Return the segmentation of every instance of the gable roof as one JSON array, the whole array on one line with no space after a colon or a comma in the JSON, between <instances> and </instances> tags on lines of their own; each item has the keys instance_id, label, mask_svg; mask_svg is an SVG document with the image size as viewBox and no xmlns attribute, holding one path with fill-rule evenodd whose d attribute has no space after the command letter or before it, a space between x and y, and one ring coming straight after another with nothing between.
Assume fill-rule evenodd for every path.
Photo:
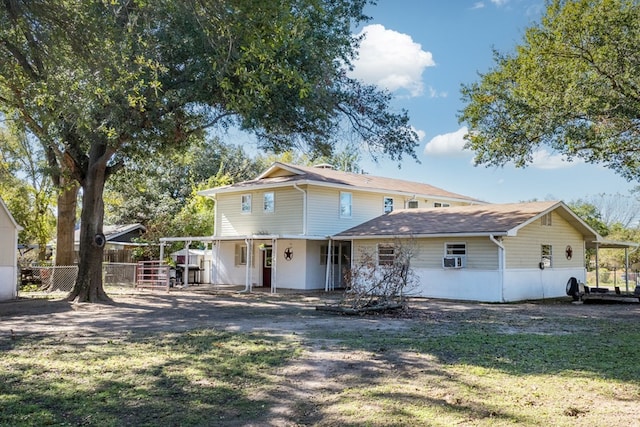
<instances>
[{"instance_id":1,"label":"gable roof","mask_svg":"<svg viewBox=\"0 0 640 427\"><path fill-rule=\"evenodd\" d=\"M335 235L334 238L365 239L384 237L400 237L404 236L421 237L452 236L515 236L520 229L550 212L555 211L586 237L586 240L600 240L600 235L572 212L563 202L553 201L540 202L476 205L439 208L395 210Z\"/></svg>"},{"instance_id":2,"label":"gable roof","mask_svg":"<svg viewBox=\"0 0 640 427\"><path fill-rule=\"evenodd\" d=\"M255 179L202 191L198 193L205 196L223 193L287 186L307 184L354 190L377 192L385 192L389 194L401 194L410 196L433 197L450 200L457 200L472 203L486 203L480 200L444 190L427 184L392 178L338 171L328 167L313 167L292 165L280 162L276 162L269 168Z\"/></svg>"},{"instance_id":3,"label":"gable roof","mask_svg":"<svg viewBox=\"0 0 640 427\"><path fill-rule=\"evenodd\" d=\"M19 231L23 230L23 226L22 228L15 220L7 206L1 197L0 198L0 209L4 210L6 213L8 217L10 222L14 225L17 230Z\"/></svg>"},{"instance_id":4,"label":"gable roof","mask_svg":"<svg viewBox=\"0 0 640 427\"><path fill-rule=\"evenodd\" d=\"M131 232L137 231L146 232L146 227L139 223L132 223L134 224L112 225L103 225L103 232L108 243L109 242L114 241L119 237ZM76 245L80 240L80 229L76 229L74 233L74 238Z\"/></svg>"}]
</instances>

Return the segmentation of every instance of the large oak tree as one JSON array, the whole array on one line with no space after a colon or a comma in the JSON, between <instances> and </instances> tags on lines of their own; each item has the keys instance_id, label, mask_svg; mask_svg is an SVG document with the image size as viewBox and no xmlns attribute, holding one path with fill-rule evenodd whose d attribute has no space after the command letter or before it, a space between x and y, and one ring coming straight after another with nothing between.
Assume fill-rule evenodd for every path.
<instances>
[{"instance_id":1,"label":"large oak tree","mask_svg":"<svg viewBox=\"0 0 640 427\"><path fill-rule=\"evenodd\" d=\"M417 137L408 124L407 112L391 112L389 94L348 78L347 72L359 42L351 33L352 26L366 19L361 12L368 0L91 0L3 0L0 4L0 108L9 115L18 116L26 129L37 136L64 176L69 176L81 186L82 200L79 276L69 299L79 301L109 300L102 287L101 267L104 238L102 231L104 213L103 192L105 181L128 161L152 161L167 148L187 144L190 138L213 126L238 126L256 134L264 148L276 151L301 146L315 152L329 152L345 123L376 151L399 161L405 155L415 156Z\"/></svg>"},{"instance_id":2,"label":"large oak tree","mask_svg":"<svg viewBox=\"0 0 640 427\"><path fill-rule=\"evenodd\" d=\"M518 166L525 166L532 161L534 152L542 148L549 148L571 159L580 158L587 162L603 164L630 180L640 180L640 2L636 0L550 0L541 23L526 30L523 42L510 54L495 53L495 66L477 81L462 88L462 95L466 105L459 118L468 124L467 147L475 151L477 164L500 166L512 161Z\"/></svg>"}]
</instances>

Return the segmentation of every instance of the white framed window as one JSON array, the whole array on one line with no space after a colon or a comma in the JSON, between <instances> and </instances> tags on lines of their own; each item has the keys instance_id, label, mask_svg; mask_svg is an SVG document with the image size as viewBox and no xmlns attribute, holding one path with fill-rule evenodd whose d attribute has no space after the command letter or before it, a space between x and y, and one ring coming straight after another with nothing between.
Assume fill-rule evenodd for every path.
<instances>
[{"instance_id":1,"label":"white framed window","mask_svg":"<svg viewBox=\"0 0 640 427\"><path fill-rule=\"evenodd\" d=\"M340 217L345 218L352 218L352 194L348 192L340 192Z\"/></svg>"},{"instance_id":2,"label":"white framed window","mask_svg":"<svg viewBox=\"0 0 640 427\"><path fill-rule=\"evenodd\" d=\"M544 226L552 226L552 213L547 213L541 217L541 225Z\"/></svg>"},{"instance_id":3,"label":"white framed window","mask_svg":"<svg viewBox=\"0 0 640 427\"><path fill-rule=\"evenodd\" d=\"M392 244L378 244L377 250L378 260L378 265L390 265L394 263L396 254L395 251L395 246Z\"/></svg>"},{"instance_id":4,"label":"white framed window","mask_svg":"<svg viewBox=\"0 0 640 427\"><path fill-rule=\"evenodd\" d=\"M263 212L266 213L274 213L275 211L275 196L274 192L268 192L263 194Z\"/></svg>"},{"instance_id":5,"label":"white framed window","mask_svg":"<svg viewBox=\"0 0 640 427\"><path fill-rule=\"evenodd\" d=\"M326 265L328 256L329 246L327 245L322 245L320 249L320 265ZM333 266L334 265L338 265L339 258L338 249L339 248L333 247L332 250L331 258Z\"/></svg>"},{"instance_id":6,"label":"white framed window","mask_svg":"<svg viewBox=\"0 0 640 427\"><path fill-rule=\"evenodd\" d=\"M450 205L449 203L435 202L434 203L434 207L450 207Z\"/></svg>"},{"instance_id":7,"label":"white framed window","mask_svg":"<svg viewBox=\"0 0 640 427\"><path fill-rule=\"evenodd\" d=\"M236 244L235 247L235 265L237 266L242 265L246 265L247 263L247 245L245 244Z\"/></svg>"},{"instance_id":8,"label":"white framed window","mask_svg":"<svg viewBox=\"0 0 640 427\"><path fill-rule=\"evenodd\" d=\"M251 213L251 194L245 194L241 196L241 213Z\"/></svg>"},{"instance_id":9,"label":"white framed window","mask_svg":"<svg viewBox=\"0 0 640 427\"><path fill-rule=\"evenodd\" d=\"M552 245L546 244L542 244L541 247L541 261L543 264L545 268L551 268L553 264L552 262L553 256L552 249Z\"/></svg>"},{"instance_id":10,"label":"white framed window","mask_svg":"<svg viewBox=\"0 0 640 427\"><path fill-rule=\"evenodd\" d=\"M466 256L467 252L466 243L462 242L449 242L445 243L445 256L449 255Z\"/></svg>"},{"instance_id":11,"label":"white framed window","mask_svg":"<svg viewBox=\"0 0 640 427\"><path fill-rule=\"evenodd\" d=\"M384 197L383 202L383 211L384 213L388 213L393 211L393 202L394 202L392 197Z\"/></svg>"},{"instance_id":12,"label":"white framed window","mask_svg":"<svg viewBox=\"0 0 640 427\"><path fill-rule=\"evenodd\" d=\"M418 208L418 200L410 200L408 201L407 202L407 208L409 209L413 209Z\"/></svg>"},{"instance_id":13,"label":"white framed window","mask_svg":"<svg viewBox=\"0 0 640 427\"><path fill-rule=\"evenodd\" d=\"M462 242L446 242L444 249L444 256L442 262L442 266L447 269L452 268L462 268L466 267L467 250L466 243Z\"/></svg>"}]
</instances>

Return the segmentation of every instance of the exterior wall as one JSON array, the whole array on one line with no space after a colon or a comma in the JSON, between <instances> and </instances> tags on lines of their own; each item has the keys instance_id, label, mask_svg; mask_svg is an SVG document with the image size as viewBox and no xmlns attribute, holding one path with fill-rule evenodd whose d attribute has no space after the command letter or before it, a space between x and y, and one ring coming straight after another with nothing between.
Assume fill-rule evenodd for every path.
<instances>
[{"instance_id":1,"label":"exterior wall","mask_svg":"<svg viewBox=\"0 0 640 427\"><path fill-rule=\"evenodd\" d=\"M540 299L566 297L566 284L571 277L575 277L579 282L586 282L586 269L577 267L575 268L557 268L541 270L539 268L529 269L513 269L505 271L504 302L520 301L531 299Z\"/></svg>"},{"instance_id":2,"label":"exterior wall","mask_svg":"<svg viewBox=\"0 0 640 427\"><path fill-rule=\"evenodd\" d=\"M503 243L505 247L506 261L506 269L537 269L541 259L541 245L547 244L552 246L552 268L568 268L579 269L584 267L585 259L585 252L584 237L557 213L552 212L552 226L543 226L539 219L519 230L516 237L505 237ZM572 248L573 252L571 260L566 259L565 250L569 244Z\"/></svg>"},{"instance_id":3,"label":"exterior wall","mask_svg":"<svg viewBox=\"0 0 640 427\"><path fill-rule=\"evenodd\" d=\"M449 271L451 270L442 268L442 260L445 254L445 243L465 243L467 252L465 269L482 270L498 270L498 247L486 237L471 237L469 238L438 238L428 239L402 240L401 244L405 245L414 252L411 262L414 268L439 269ZM358 240L354 241L354 249L356 259L360 259L364 253L376 254L378 243L395 243L391 238L384 240Z\"/></svg>"},{"instance_id":4,"label":"exterior wall","mask_svg":"<svg viewBox=\"0 0 640 427\"><path fill-rule=\"evenodd\" d=\"M17 298L17 245L18 231L5 210L0 204L0 301Z\"/></svg>"},{"instance_id":5,"label":"exterior wall","mask_svg":"<svg viewBox=\"0 0 640 427\"><path fill-rule=\"evenodd\" d=\"M308 194L308 235L333 235L384 214L384 197L393 197L393 210L405 209L410 198L393 195L383 192L376 193L353 190L345 190L315 186L309 186L305 188ZM347 192L352 194L352 218L344 218L340 216L340 192ZM433 207L435 202L443 202L436 199L418 199L418 208Z\"/></svg>"},{"instance_id":6,"label":"exterior wall","mask_svg":"<svg viewBox=\"0 0 640 427\"><path fill-rule=\"evenodd\" d=\"M586 281L586 271L582 263L584 259L584 245L582 236L560 217L555 215L551 223L557 225L557 231L550 227L543 234L537 229L540 223L534 223L520 231L517 237L505 239L506 256L508 260L511 251L516 252L517 259L528 254L530 266L535 259L535 267L523 268L508 267L503 271L499 270L499 251L497 246L487 238L481 237L453 239L419 239L407 244L413 245L414 255L412 259L412 266L419 280L418 286L410 292L414 295L422 297L489 302L509 302L525 300L566 297L566 284L570 277L575 277L580 281ZM465 268L455 269L443 269L442 264L445 242L454 243L459 242L467 244L467 256ZM393 240L354 240L355 262L361 261L364 253L369 253L375 256L378 243L393 243ZM538 267L541 244L552 244L555 249L553 267L542 270ZM572 260L566 260L564 251L567 244L571 244L574 250ZM561 243L561 260L555 261L559 256L555 247Z\"/></svg>"},{"instance_id":7,"label":"exterior wall","mask_svg":"<svg viewBox=\"0 0 640 427\"><path fill-rule=\"evenodd\" d=\"M324 265L321 261L321 247L324 245L328 245L328 241L307 241L306 244L307 247L306 252L307 257L306 262L306 277L305 279L306 285L305 289L311 290L312 289L324 289L326 282L326 259Z\"/></svg>"},{"instance_id":8,"label":"exterior wall","mask_svg":"<svg viewBox=\"0 0 640 427\"><path fill-rule=\"evenodd\" d=\"M226 194L219 194L216 199L216 228L215 235L224 237L259 234L287 234L294 235L303 233L303 193L291 187L264 191L250 191ZM263 210L263 194L272 190L275 196L275 212L266 214ZM252 208L251 213L241 214L241 197L245 194L251 194L252 200Z\"/></svg>"}]
</instances>

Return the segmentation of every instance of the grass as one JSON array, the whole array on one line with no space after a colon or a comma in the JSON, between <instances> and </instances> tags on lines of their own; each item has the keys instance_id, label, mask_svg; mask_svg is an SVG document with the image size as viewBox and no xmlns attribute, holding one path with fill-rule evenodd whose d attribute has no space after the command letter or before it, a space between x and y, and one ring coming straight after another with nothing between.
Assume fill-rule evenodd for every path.
<instances>
[{"instance_id":1,"label":"grass","mask_svg":"<svg viewBox=\"0 0 640 427\"><path fill-rule=\"evenodd\" d=\"M301 335L242 334L204 329L179 333L133 334L117 338L78 338L26 336L0 342L0 426L82 425L101 426L133 425L137 426L268 425L301 425L336 426L509 426L557 426L640 425L639 405L640 401L640 331L629 321L609 316L585 321L584 317L509 317L508 312L492 312L471 318L423 319L406 320L406 327L391 329L313 327ZM304 377L289 378L284 372L303 358L315 356L326 382L316 388L301 384L310 394L283 394ZM274 422L271 415L281 403L284 398L290 411ZM324 316L322 322L331 325L331 317Z\"/></svg>"},{"instance_id":2,"label":"grass","mask_svg":"<svg viewBox=\"0 0 640 427\"><path fill-rule=\"evenodd\" d=\"M0 426L86 425L109 426L134 425L138 426L177 425L215 425L227 422L240 423L258 417L269 404L268 393L262 393L273 385L270 372L298 354L297 342L259 335L233 334L206 330L158 336L130 337L123 340L104 340L82 344L69 344L63 339L24 338L13 342L12 348L2 348L0 355Z\"/></svg>"}]
</instances>

